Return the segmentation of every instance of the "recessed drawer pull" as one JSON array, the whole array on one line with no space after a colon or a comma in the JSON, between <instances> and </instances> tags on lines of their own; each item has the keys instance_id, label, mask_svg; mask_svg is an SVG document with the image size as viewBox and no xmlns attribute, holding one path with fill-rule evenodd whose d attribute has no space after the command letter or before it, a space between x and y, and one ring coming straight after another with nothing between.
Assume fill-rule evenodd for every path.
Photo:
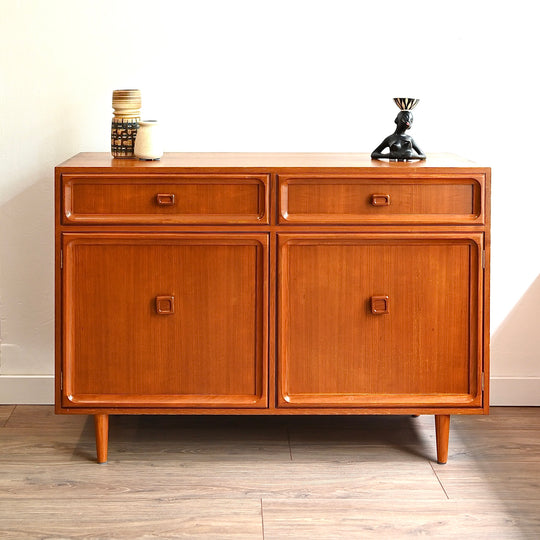
<instances>
[{"instance_id":1,"label":"recessed drawer pull","mask_svg":"<svg viewBox=\"0 0 540 540\"><path fill-rule=\"evenodd\" d=\"M175 204L175 195L171 193L172 194L165 194L161 193L163 194L157 194L156 197L157 204L160 206L171 206Z\"/></svg>"},{"instance_id":2,"label":"recessed drawer pull","mask_svg":"<svg viewBox=\"0 0 540 540\"><path fill-rule=\"evenodd\" d=\"M170 314L174 314L174 296L170 295L163 296L156 296L155 303L156 310L157 314L166 315Z\"/></svg>"},{"instance_id":3,"label":"recessed drawer pull","mask_svg":"<svg viewBox=\"0 0 540 540\"><path fill-rule=\"evenodd\" d=\"M372 194L371 197L371 204L374 206L389 206L390 204L390 195L388 194Z\"/></svg>"},{"instance_id":4,"label":"recessed drawer pull","mask_svg":"<svg viewBox=\"0 0 540 540\"><path fill-rule=\"evenodd\" d=\"M371 296L371 312L376 315L387 314L389 313L389 296Z\"/></svg>"}]
</instances>

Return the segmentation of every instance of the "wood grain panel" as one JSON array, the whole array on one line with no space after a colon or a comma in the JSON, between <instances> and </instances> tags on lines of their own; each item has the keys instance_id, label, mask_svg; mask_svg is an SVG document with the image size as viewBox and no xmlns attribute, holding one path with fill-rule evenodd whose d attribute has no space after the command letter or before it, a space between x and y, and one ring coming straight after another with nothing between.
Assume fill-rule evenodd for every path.
<instances>
[{"instance_id":1,"label":"wood grain panel","mask_svg":"<svg viewBox=\"0 0 540 540\"><path fill-rule=\"evenodd\" d=\"M267 175L180 175L93 175L63 175L63 219L66 224L89 223L140 224L193 223L207 224L246 223L268 223L269 179ZM164 195L171 196L171 200L164 204Z\"/></svg>"},{"instance_id":2,"label":"wood grain panel","mask_svg":"<svg viewBox=\"0 0 540 540\"><path fill-rule=\"evenodd\" d=\"M472 406L481 404L481 390L479 386L481 360L478 335L479 315L470 304L478 305L481 244L481 235L459 235L443 237L435 235L280 235L279 288L279 406L360 406L409 405ZM372 295L388 295L391 308L389 314L372 315L370 303Z\"/></svg>"},{"instance_id":3,"label":"wood grain panel","mask_svg":"<svg viewBox=\"0 0 540 540\"><path fill-rule=\"evenodd\" d=\"M421 502L391 499L380 501L370 498L363 500L345 500L341 498L310 500L280 500L265 498L263 504L265 538L276 539L289 538L294 530L294 538L300 540L359 539L364 540L434 538L460 540L464 538L508 540L536 538L540 532L540 520L537 509L538 501L517 501L510 503L498 501L494 498L488 501L475 501L429 500Z\"/></svg>"},{"instance_id":4,"label":"wood grain panel","mask_svg":"<svg viewBox=\"0 0 540 540\"><path fill-rule=\"evenodd\" d=\"M235 406L263 407L267 405L267 263L268 239L266 235L205 235L65 234L63 238L64 254L64 378L63 401L66 406L96 405L151 406ZM157 314L155 300L161 294L175 297L175 314Z\"/></svg>"},{"instance_id":5,"label":"wood grain panel","mask_svg":"<svg viewBox=\"0 0 540 540\"><path fill-rule=\"evenodd\" d=\"M328 459L319 463L298 463L287 461L267 461L244 460L242 454L235 460L218 458L224 452L217 450L215 463L211 464L206 460L189 460L179 465L180 452L173 452L168 444L169 451L160 456L155 447L151 450L151 460L145 459L144 455L134 460L122 462L122 454L116 454L111 447L108 467L92 467L107 473L94 472L86 466L84 476L79 470L85 463L64 464L60 474L56 469L61 468L63 464L50 464L46 467L36 467L31 476L37 487L28 489L26 478L16 475L22 471L14 464L10 464L10 477L6 480L14 499L22 499L30 493L44 502L51 497L48 482L52 473L66 482L74 474L77 478L76 491L80 497L95 503L100 500L126 496L125 500L155 498L208 499L225 498L236 499L269 497L290 500L310 498L354 498L426 500L444 500L446 497L428 461L380 462L333 463ZM169 474L156 475L156 468L169 470ZM59 492L65 492L66 486L64 482ZM148 444L142 444L146 451L148 456Z\"/></svg>"},{"instance_id":6,"label":"wood grain panel","mask_svg":"<svg viewBox=\"0 0 540 540\"><path fill-rule=\"evenodd\" d=\"M505 498L516 501L537 500L538 508L540 508L540 461L531 461L527 461L526 447L521 448L519 454L524 457L522 461L516 454L504 458L504 442L500 448L498 455L498 461L483 461L484 456L480 457L471 453L467 456L468 460L459 460L454 463L451 456L447 466L433 465L435 472L443 484L448 495L452 499L461 499L473 501L485 501L493 498L493 493L504 494ZM516 461L512 462L511 459L517 457ZM477 441L476 448L480 446ZM478 462L485 464L479 466ZM490 488L486 490L486 484Z\"/></svg>"},{"instance_id":7,"label":"wood grain panel","mask_svg":"<svg viewBox=\"0 0 540 540\"><path fill-rule=\"evenodd\" d=\"M299 152L168 152L158 161L142 161L134 159L114 159L109 152L82 152L60 164L59 169L72 172L76 169L93 169L98 172L123 171L137 172L143 170L159 172L166 172L182 170L217 170L222 173L226 169L270 169L282 171L284 169L311 169L315 171L322 169L368 169L379 172L385 176L391 176L397 173L409 172L417 175L419 171L434 170L447 173L449 168L458 168L462 171L482 169L474 162L456 155L445 153L429 153L426 160L406 162L391 162L384 160L372 160L367 153L353 152L349 153Z\"/></svg>"},{"instance_id":8,"label":"wood grain panel","mask_svg":"<svg viewBox=\"0 0 540 540\"><path fill-rule=\"evenodd\" d=\"M280 201L280 222L285 223L404 223L483 223L482 193L483 189L483 176L394 178L383 181L370 177L320 175L284 175L279 177Z\"/></svg>"},{"instance_id":9,"label":"wood grain panel","mask_svg":"<svg viewBox=\"0 0 540 540\"><path fill-rule=\"evenodd\" d=\"M129 540L147 538L170 540L182 538L209 540L263 540L261 517L261 504L259 499L230 500L226 498L199 500L178 499L173 496L164 498L159 501L151 498L125 499L121 496L112 496L105 492L89 505L65 490L74 487L65 480L63 493L55 494L54 499L45 500L33 499L15 502L0 496L0 536L11 540L45 538L92 540L101 539Z\"/></svg>"},{"instance_id":10,"label":"wood grain panel","mask_svg":"<svg viewBox=\"0 0 540 540\"><path fill-rule=\"evenodd\" d=\"M14 405L0 405L0 427L1 427L7 422L11 415L15 407Z\"/></svg>"}]
</instances>

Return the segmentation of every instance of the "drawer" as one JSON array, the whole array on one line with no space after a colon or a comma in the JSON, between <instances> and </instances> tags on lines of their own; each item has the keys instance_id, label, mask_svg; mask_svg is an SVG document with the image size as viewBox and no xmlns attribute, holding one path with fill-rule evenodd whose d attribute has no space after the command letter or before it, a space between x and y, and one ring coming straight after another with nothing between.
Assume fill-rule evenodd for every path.
<instances>
[{"instance_id":1,"label":"drawer","mask_svg":"<svg viewBox=\"0 0 540 540\"><path fill-rule=\"evenodd\" d=\"M204 174L100 175L74 175L62 176L62 221L66 224L98 223L111 224L268 224L269 175Z\"/></svg>"},{"instance_id":2,"label":"drawer","mask_svg":"<svg viewBox=\"0 0 540 540\"><path fill-rule=\"evenodd\" d=\"M428 176L423 177L379 179L368 177L338 175L288 175L279 177L279 223L325 223L329 224L358 223L437 223L480 224L484 222L484 175L444 176Z\"/></svg>"}]
</instances>

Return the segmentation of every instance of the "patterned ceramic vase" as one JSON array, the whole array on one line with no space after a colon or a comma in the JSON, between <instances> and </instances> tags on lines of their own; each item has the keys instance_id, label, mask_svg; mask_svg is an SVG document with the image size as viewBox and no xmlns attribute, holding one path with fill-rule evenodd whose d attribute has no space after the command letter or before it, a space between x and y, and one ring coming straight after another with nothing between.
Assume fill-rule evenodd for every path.
<instances>
[{"instance_id":1,"label":"patterned ceramic vase","mask_svg":"<svg viewBox=\"0 0 540 540\"><path fill-rule=\"evenodd\" d=\"M140 120L141 96L140 90L132 89L127 90L117 90L113 91L112 104L114 110L111 128L111 152L114 158L134 158L134 147Z\"/></svg>"}]
</instances>

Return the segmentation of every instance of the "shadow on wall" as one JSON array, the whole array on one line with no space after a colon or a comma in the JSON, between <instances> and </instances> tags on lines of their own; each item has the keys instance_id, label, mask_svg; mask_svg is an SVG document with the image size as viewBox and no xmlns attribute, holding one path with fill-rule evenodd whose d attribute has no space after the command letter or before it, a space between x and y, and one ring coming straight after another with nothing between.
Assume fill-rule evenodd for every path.
<instances>
[{"instance_id":1,"label":"shadow on wall","mask_svg":"<svg viewBox=\"0 0 540 540\"><path fill-rule=\"evenodd\" d=\"M540 395L538 391L540 383L540 274L520 299L492 336L491 343L492 404L499 405L540 405Z\"/></svg>"},{"instance_id":2,"label":"shadow on wall","mask_svg":"<svg viewBox=\"0 0 540 540\"><path fill-rule=\"evenodd\" d=\"M22 375L49 374L53 372L54 330L54 186L52 170L48 175L15 196L0 207L0 312L1 330L0 375Z\"/></svg>"}]
</instances>

